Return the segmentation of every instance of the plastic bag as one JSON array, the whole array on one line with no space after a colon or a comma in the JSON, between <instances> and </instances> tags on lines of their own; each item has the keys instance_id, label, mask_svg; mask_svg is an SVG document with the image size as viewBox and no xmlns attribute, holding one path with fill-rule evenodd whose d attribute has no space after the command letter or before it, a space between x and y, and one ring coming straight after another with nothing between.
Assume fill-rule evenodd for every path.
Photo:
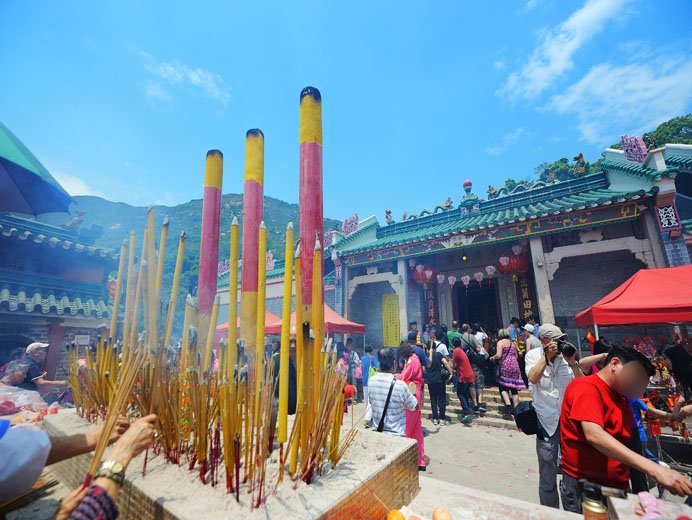
<instances>
[{"instance_id":1,"label":"plastic bag","mask_svg":"<svg viewBox=\"0 0 692 520\"><path fill-rule=\"evenodd\" d=\"M23 409L28 409L34 411L38 411L47 407L47 405L38 392L11 386L0 385L0 402L12 402L16 408Z\"/></svg>"}]
</instances>

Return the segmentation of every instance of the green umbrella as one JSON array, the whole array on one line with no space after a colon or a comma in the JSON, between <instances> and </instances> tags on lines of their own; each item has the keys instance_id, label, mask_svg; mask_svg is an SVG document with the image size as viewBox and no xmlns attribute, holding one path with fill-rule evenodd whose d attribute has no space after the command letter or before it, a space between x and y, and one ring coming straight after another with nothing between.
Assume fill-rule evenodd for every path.
<instances>
[{"instance_id":1,"label":"green umbrella","mask_svg":"<svg viewBox=\"0 0 692 520\"><path fill-rule=\"evenodd\" d=\"M67 212L70 204L74 201L70 196L30 151L7 127L0 123L0 211L23 213L36 215L49 212Z\"/></svg>"}]
</instances>

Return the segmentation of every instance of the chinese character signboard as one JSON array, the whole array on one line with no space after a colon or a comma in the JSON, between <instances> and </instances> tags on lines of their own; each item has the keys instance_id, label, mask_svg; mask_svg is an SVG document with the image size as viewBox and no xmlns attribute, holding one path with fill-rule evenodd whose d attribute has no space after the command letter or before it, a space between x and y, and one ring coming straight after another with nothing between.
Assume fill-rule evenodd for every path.
<instances>
[{"instance_id":1,"label":"chinese character signboard","mask_svg":"<svg viewBox=\"0 0 692 520\"><path fill-rule=\"evenodd\" d=\"M343 221L342 226L342 234L347 235L357 230L358 226L358 214L356 214L350 217L349 217Z\"/></svg>"},{"instance_id":2,"label":"chinese character signboard","mask_svg":"<svg viewBox=\"0 0 692 520\"><path fill-rule=\"evenodd\" d=\"M532 315L538 315L538 311L536 301L534 289L532 281L527 274L521 274L515 283L517 294L517 300L519 308L520 317L526 320Z\"/></svg>"},{"instance_id":3,"label":"chinese character signboard","mask_svg":"<svg viewBox=\"0 0 692 520\"><path fill-rule=\"evenodd\" d=\"M399 305L398 296L395 294L386 294L382 296L383 341L383 346L394 347L399 345L400 341L399 318Z\"/></svg>"},{"instance_id":4,"label":"chinese character signboard","mask_svg":"<svg viewBox=\"0 0 692 520\"><path fill-rule=\"evenodd\" d=\"M640 136L631 136L623 135L621 138L621 144L624 151L626 160L632 162L643 163L647 155L648 151L644 142Z\"/></svg>"},{"instance_id":5,"label":"chinese character signboard","mask_svg":"<svg viewBox=\"0 0 692 520\"><path fill-rule=\"evenodd\" d=\"M673 231L681 229L681 224L675 204L664 206L656 206L655 210L660 230L663 231Z\"/></svg>"}]
</instances>

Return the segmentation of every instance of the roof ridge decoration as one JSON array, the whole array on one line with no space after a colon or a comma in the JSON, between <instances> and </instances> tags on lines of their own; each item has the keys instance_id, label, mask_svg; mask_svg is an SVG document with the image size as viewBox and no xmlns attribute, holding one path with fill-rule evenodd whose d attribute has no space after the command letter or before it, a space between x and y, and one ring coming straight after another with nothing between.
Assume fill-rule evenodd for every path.
<instances>
[{"instance_id":1,"label":"roof ridge decoration","mask_svg":"<svg viewBox=\"0 0 692 520\"><path fill-rule=\"evenodd\" d=\"M604 171L613 170L635 177L644 178L655 181L661 180L664 178L669 178L674 179L677 175L679 168L676 166L670 166L663 170L657 170L643 166L641 164L625 161L621 162L605 159L602 164ZM665 163L668 163L667 158Z\"/></svg>"},{"instance_id":2,"label":"roof ridge decoration","mask_svg":"<svg viewBox=\"0 0 692 520\"><path fill-rule=\"evenodd\" d=\"M361 246L339 251L339 257L346 257L350 265L389 260L396 258L426 254L433 251L514 239L603 224L607 222L636 219L644 206L640 200L658 192L659 188L655 185L648 190L616 191L607 188L605 175L601 173L560 183L560 192L552 197L519 196L520 201L513 201L509 198L498 201L486 201L482 211L465 215L450 212L445 215L378 228L377 239ZM374 252L391 250L391 254Z\"/></svg>"},{"instance_id":3,"label":"roof ridge decoration","mask_svg":"<svg viewBox=\"0 0 692 520\"><path fill-rule=\"evenodd\" d=\"M532 190L555 185L562 182L557 179L549 182L539 179L533 182L528 182L524 180L518 181L514 187L508 188L506 184L498 189L495 188L490 184L487 191L489 200L493 200L505 196L510 196Z\"/></svg>"},{"instance_id":4,"label":"roof ridge decoration","mask_svg":"<svg viewBox=\"0 0 692 520\"><path fill-rule=\"evenodd\" d=\"M85 252L90 256L97 254L101 257L116 260L119 256L114 250L76 242L72 240L55 236L49 236L43 233L37 233L31 230L25 229L21 229L13 225L0 223L0 233L6 237L15 237L20 240L25 241L32 239L34 243L39 244L45 243L50 247L55 248L60 247L66 250L72 249L79 253Z\"/></svg>"}]
</instances>

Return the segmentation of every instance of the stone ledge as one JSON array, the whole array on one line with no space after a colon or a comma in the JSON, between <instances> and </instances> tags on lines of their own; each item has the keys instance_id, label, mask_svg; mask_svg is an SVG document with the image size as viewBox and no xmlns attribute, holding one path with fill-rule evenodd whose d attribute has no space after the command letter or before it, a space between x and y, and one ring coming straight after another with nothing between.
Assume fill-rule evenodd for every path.
<instances>
[{"instance_id":1,"label":"stone ledge","mask_svg":"<svg viewBox=\"0 0 692 520\"><path fill-rule=\"evenodd\" d=\"M118 499L121 519L189 520L212 519L278 518L284 520L293 518L308 519L316 518L343 519L349 518L380 519L387 515L381 501L389 508L397 508L409 503L418 491L417 451L415 441L369 431L359 431L339 465L333 469L327 464L323 473L310 486L300 482L296 485L285 475L283 483L273 493L277 463L268 463L267 478L269 496L261 508L251 511L249 503L250 496L241 489L240 504L225 492L225 476L222 469L217 487L199 483L198 471L188 471L184 461L182 467L169 464L160 456L154 457L149 453L146 477L142 477L143 456L138 457L130 465L123 490ZM46 417L45 427L51 435L65 435L87 431L90 427L72 410L65 410L56 415ZM55 465L54 470L60 480L72 489L81 485L90 462L90 455L83 455Z\"/></svg>"}]
</instances>

